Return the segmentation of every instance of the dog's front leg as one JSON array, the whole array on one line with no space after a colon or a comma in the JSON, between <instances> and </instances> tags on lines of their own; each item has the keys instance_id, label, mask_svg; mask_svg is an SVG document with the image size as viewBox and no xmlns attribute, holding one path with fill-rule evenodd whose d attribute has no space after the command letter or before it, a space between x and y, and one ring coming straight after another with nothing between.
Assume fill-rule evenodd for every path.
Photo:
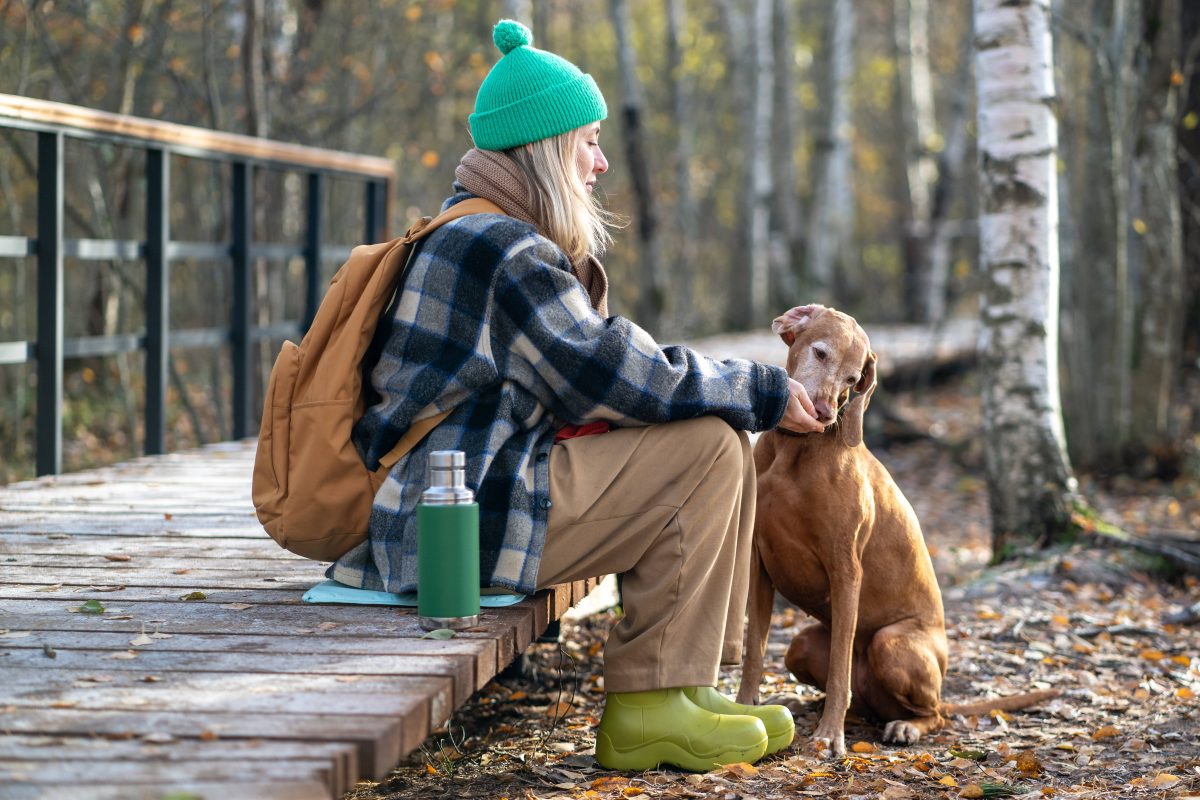
<instances>
[{"instance_id":1,"label":"dog's front leg","mask_svg":"<svg viewBox=\"0 0 1200 800\"><path fill-rule=\"evenodd\" d=\"M851 699L851 677L853 644L856 631L859 601L862 579L862 565L856 548L849 547L836 554L836 561L829 565L831 618L829 666L824 711L812 738L817 745L829 747L834 758L846 755L844 728L846 715Z\"/></svg>"}]
</instances>

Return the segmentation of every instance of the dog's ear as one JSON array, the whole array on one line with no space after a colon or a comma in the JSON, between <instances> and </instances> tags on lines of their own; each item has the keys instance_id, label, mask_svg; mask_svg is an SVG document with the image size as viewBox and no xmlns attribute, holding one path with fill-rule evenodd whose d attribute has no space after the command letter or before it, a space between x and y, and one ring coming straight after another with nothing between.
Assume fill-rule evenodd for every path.
<instances>
[{"instance_id":1,"label":"dog's ear","mask_svg":"<svg viewBox=\"0 0 1200 800\"><path fill-rule=\"evenodd\" d=\"M848 446L853 447L859 445L863 438L863 416L877 385L876 376L876 367L877 357L874 351L870 351L865 362L860 380L855 387L856 395L851 400L842 416L841 429L842 440Z\"/></svg>"},{"instance_id":2,"label":"dog's ear","mask_svg":"<svg viewBox=\"0 0 1200 800\"><path fill-rule=\"evenodd\" d=\"M798 331L808 324L811 320L823 313L827 310L825 306L817 304L812 304L793 308L773 320L771 330L778 335L790 347L795 340Z\"/></svg>"}]
</instances>

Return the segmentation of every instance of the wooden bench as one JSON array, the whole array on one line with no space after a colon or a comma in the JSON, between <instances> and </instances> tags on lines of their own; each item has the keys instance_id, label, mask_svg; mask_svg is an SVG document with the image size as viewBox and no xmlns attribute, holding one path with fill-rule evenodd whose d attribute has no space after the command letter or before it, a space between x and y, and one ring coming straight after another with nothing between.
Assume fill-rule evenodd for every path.
<instances>
[{"instance_id":1,"label":"wooden bench","mask_svg":"<svg viewBox=\"0 0 1200 800\"><path fill-rule=\"evenodd\" d=\"M592 581L561 585L509 608L484 609L481 632L462 633L447 641L424 638L411 608L303 604L300 595L323 578L324 565L291 555L266 538L253 515L249 494L253 441L137 460L111 467L0 487L0 798L161 798L171 791L221 799L338 797L362 778L381 778L596 584Z\"/></svg>"}]
</instances>

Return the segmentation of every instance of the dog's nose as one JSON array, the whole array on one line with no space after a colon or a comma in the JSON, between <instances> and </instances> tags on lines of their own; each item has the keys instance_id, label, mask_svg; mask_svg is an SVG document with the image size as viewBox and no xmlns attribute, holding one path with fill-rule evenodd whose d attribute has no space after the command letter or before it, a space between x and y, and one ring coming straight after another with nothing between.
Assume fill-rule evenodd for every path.
<instances>
[{"instance_id":1,"label":"dog's nose","mask_svg":"<svg viewBox=\"0 0 1200 800\"><path fill-rule=\"evenodd\" d=\"M817 420L823 424L828 424L833 421L835 415L831 406L826 400L817 400L813 402Z\"/></svg>"}]
</instances>

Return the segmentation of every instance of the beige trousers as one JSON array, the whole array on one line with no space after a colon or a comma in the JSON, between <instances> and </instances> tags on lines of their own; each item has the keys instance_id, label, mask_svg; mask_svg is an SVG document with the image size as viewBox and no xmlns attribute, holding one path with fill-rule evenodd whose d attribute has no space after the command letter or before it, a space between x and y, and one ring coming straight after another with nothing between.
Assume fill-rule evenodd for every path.
<instances>
[{"instance_id":1,"label":"beige trousers","mask_svg":"<svg viewBox=\"0 0 1200 800\"><path fill-rule=\"evenodd\" d=\"M621 591L624 616L612 630L605 648L605 690L621 693L671 687L716 685L720 663L740 664L755 504L755 473L748 437L712 416L685 421L619 430L567 440L552 447L549 526L538 578L539 588L572 580L623 572Z\"/></svg>"}]
</instances>

